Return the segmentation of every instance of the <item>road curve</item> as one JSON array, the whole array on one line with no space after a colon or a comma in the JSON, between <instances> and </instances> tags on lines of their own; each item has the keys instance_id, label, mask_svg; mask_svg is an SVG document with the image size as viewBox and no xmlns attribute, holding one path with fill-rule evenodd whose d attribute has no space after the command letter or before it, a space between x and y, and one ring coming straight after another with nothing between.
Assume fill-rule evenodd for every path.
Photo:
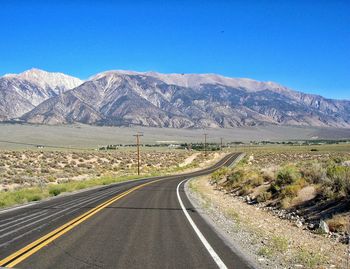
<instances>
[{"instance_id":1,"label":"road curve","mask_svg":"<svg viewBox=\"0 0 350 269\"><path fill-rule=\"evenodd\" d=\"M210 173L223 166L231 164L240 154L236 153L228 155L213 166L203 170L185 174L152 178L112 185L58 198L0 214L0 266L22 268L180 268L251 268L242 258L235 254L201 217L195 210L184 192L184 181L190 178Z\"/></svg>"}]
</instances>

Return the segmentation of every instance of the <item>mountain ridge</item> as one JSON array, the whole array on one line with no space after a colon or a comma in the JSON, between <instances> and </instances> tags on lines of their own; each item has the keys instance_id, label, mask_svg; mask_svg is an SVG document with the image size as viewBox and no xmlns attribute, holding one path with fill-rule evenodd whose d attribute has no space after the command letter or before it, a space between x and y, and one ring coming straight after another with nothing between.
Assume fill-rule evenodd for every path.
<instances>
[{"instance_id":1,"label":"mountain ridge","mask_svg":"<svg viewBox=\"0 0 350 269\"><path fill-rule=\"evenodd\" d=\"M350 128L350 101L329 99L322 96L295 91L275 82L264 82L241 78L231 78L213 74L165 74L154 72L141 72L121 70L111 70L96 74L72 89L63 91L47 98L38 105L18 117L24 122L44 124L60 124L83 123L98 125L106 125L129 126L136 125L158 127L187 128L226 128L238 126L253 126L270 124L281 125L316 126Z\"/></svg>"}]
</instances>

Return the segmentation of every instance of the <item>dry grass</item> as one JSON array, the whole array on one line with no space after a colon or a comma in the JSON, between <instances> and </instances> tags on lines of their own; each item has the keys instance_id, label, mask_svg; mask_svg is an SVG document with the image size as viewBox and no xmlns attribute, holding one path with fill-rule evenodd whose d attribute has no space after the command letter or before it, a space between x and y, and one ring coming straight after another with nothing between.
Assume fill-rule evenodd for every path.
<instances>
[{"instance_id":1,"label":"dry grass","mask_svg":"<svg viewBox=\"0 0 350 269\"><path fill-rule=\"evenodd\" d=\"M343 215L336 215L332 218L327 221L330 231L335 232L345 232L349 230L350 220L348 215L341 214Z\"/></svg>"},{"instance_id":2,"label":"dry grass","mask_svg":"<svg viewBox=\"0 0 350 269\"><path fill-rule=\"evenodd\" d=\"M71 181L77 181L86 180L92 178L107 176L123 176L135 174L137 167L137 160L135 152L127 151L107 151L105 152L95 151L73 152L65 151L0 151L0 191L8 191L19 188L39 186L51 183L59 184ZM182 150L169 150L165 151L146 151L141 154L141 169L144 174L150 174L154 172L177 168L179 164L183 162L194 153ZM204 155L200 154L194 159L185 165L184 168L203 161Z\"/></svg>"},{"instance_id":3,"label":"dry grass","mask_svg":"<svg viewBox=\"0 0 350 269\"><path fill-rule=\"evenodd\" d=\"M142 152L141 176L137 176L137 161L135 153L130 151L113 151L103 152L93 151L89 152L35 151L6 151L0 152L1 161L0 170L0 207L7 207L12 205L41 200L50 196L56 196L64 192L70 192L99 185L107 185L113 183L144 177L156 176L178 172L210 164L213 159L217 158L217 154L211 153L206 157L202 154L182 150L154 151L149 151ZM188 160L193 154L197 155L189 162ZM179 165L184 162L184 165Z\"/></svg>"}]
</instances>

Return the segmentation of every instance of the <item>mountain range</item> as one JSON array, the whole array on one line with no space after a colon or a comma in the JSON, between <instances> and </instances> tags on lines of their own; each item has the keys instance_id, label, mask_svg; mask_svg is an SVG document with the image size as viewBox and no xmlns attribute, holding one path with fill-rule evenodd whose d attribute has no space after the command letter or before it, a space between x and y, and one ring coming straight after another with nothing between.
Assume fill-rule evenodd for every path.
<instances>
[{"instance_id":1,"label":"mountain range","mask_svg":"<svg viewBox=\"0 0 350 269\"><path fill-rule=\"evenodd\" d=\"M85 81L60 73L51 73L36 69L32 69L20 74L9 74L0 78L0 121L16 121L41 124L61 124L82 123L96 125L130 126L135 125L158 127L187 128L226 128L238 126L277 125L289 125L350 128L350 101L328 99L318 95L308 94L292 90L277 83L271 82L262 82L250 79L230 78L214 74L163 74L154 72L110 71L100 73Z\"/></svg>"}]
</instances>

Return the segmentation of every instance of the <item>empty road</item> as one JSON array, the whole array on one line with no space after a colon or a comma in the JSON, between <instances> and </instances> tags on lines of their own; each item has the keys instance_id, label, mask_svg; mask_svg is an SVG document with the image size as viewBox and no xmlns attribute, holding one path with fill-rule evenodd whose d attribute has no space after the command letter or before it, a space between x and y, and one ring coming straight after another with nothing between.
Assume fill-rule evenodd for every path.
<instances>
[{"instance_id":1,"label":"empty road","mask_svg":"<svg viewBox=\"0 0 350 269\"><path fill-rule=\"evenodd\" d=\"M224 158L213 167L196 172L178 175L152 178L106 186L70 195L60 197L0 214L0 266L20 268L33 268L37 269L46 268L251 268L242 258L235 254L202 218L195 210L184 192L184 182L193 177L208 174L225 165L230 165L240 154L230 154Z\"/></svg>"}]
</instances>

